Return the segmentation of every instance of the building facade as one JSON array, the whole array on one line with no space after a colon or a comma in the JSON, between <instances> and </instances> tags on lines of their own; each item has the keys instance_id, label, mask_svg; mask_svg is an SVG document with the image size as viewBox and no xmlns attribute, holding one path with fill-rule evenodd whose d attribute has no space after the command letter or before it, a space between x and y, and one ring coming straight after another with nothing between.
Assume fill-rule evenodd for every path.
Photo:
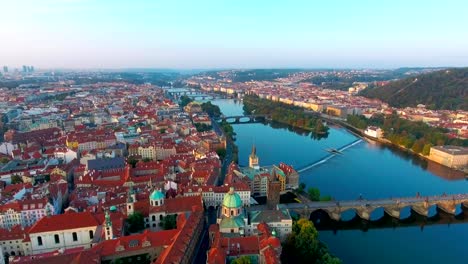
<instances>
[{"instance_id":1,"label":"building facade","mask_svg":"<svg viewBox=\"0 0 468 264\"><path fill-rule=\"evenodd\" d=\"M451 168L462 169L468 167L468 148L464 147L454 146L435 146L430 149L429 159L436 162Z\"/></svg>"}]
</instances>

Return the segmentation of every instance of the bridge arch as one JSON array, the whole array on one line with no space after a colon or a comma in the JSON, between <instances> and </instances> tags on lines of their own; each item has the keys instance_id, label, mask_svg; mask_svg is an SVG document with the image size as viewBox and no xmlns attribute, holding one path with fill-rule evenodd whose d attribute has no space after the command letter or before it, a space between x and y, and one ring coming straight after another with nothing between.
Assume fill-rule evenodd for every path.
<instances>
[{"instance_id":1,"label":"bridge arch","mask_svg":"<svg viewBox=\"0 0 468 264\"><path fill-rule=\"evenodd\" d=\"M448 214L455 215L455 216L460 214L463 213L463 207L462 203L457 203L454 201L442 201L437 203L437 207L439 210L444 212Z\"/></svg>"},{"instance_id":2,"label":"bridge arch","mask_svg":"<svg viewBox=\"0 0 468 264\"><path fill-rule=\"evenodd\" d=\"M412 213L412 209L410 205L408 205L403 207L399 209L400 214L398 218L401 220L407 219L411 217Z\"/></svg>"},{"instance_id":3,"label":"bridge arch","mask_svg":"<svg viewBox=\"0 0 468 264\"><path fill-rule=\"evenodd\" d=\"M226 121L228 123L233 123L237 122L237 118L235 117L226 117L228 118L224 118L223 121Z\"/></svg>"},{"instance_id":4,"label":"bridge arch","mask_svg":"<svg viewBox=\"0 0 468 264\"><path fill-rule=\"evenodd\" d=\"M237 118L236 122L237 120L240 123L247 123L251 122L253 117L248 116L245 116Z\"/></svg>"},{"instance_id":5,"label":"bridge arch","mask_svg":"<svg viewBox=\"0 0 468 264\"><path fill-rule=\"evenodd\" d=\"M356 209L354 208L349 208L347 209L346 209L341 212L340 219L341 221L345 221L346 222L354 220L357 216L358 218L358 213Z\"/></svg>"},{"instance_id":6,"label":"bridge arch","mask_svg":"<svg viewBox=\"0 0 468 264\"><path fill-rule=\"evenodd\" d=\"M315 224L319 224L323 222L330 221L331 218L332 220L331 214L328 210L322 209L316 209L311 212L309 216L309 220L310 220Z\"/></svg>"},{"instance_id":7,"label":"bridge arch","mask_svg":"<svg viewBox=\"0 0 468 264\"><path fill-rule=\"evenodd\" d=\"M371 221L376 221L382 219L385 215L385 208L381 206L373 208L372 208L370 213L370 217L369 217Z\"/></svg>"}]
</instances>

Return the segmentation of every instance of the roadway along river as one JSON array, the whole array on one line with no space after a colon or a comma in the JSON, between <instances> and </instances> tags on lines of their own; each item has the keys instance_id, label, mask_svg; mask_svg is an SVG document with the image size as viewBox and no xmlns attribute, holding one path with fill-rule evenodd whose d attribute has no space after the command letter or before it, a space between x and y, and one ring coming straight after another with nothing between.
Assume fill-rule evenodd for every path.
<instances>
[{"instance_id":1,"label":"roadway along river","mask_svg":"<svg viewBox=\"0 0 468 264\"><path fill-rule=\"evenodd\" d=\"M239 147L239 164L246 167L252 144L255 143L261 166L285 162L297 168L311 167L301 173L300 180L310 186L318 187L323 195L330 195L338 200L357 199L361 194L364 199L381 199L393 197L407 197L414 196L419 192L422 196L447 194L468 193L468 184L463 175L444 168L438 165L419 160L397 150L364 141L354 144L343 151L343 155L336 155L330 158L325 149L330 148L340 149L358 139L344 129L332 127L328 139L313 140L310 135L302 134L279 125L251 124L233 125L237 136L236 143ZM464 224L419 226L376 229L371 229L366 232L359 230L320 231L320 239L327 244L333 254L341 258L346 263L372 264L377 263L385 264L404 263L468 263L468 253L466 249L468 242L468 224ZM219 105L225 116L243 114L241 101L221 99L212 102Z\"/></svg>"}]
</instances>

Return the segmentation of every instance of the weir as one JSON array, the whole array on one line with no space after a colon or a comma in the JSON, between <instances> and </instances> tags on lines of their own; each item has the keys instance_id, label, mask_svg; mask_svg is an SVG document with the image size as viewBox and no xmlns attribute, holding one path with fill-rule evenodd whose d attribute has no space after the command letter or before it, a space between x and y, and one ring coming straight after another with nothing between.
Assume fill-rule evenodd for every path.
<instances>
[{"instance_id":1,"label":"weir","mask_svg":"<svg viewBox=\"0 0 468 264\"><path fill-rule=\"evenodd\" d=\"M297 170L298 173L301 173L327 161L338 154L334 153L332 153L310 164L306 165L303 167ZM362 139L358 139L344 146L337 150L341 152L353 146L362 142Z\"/></svg>"}]
</instances>

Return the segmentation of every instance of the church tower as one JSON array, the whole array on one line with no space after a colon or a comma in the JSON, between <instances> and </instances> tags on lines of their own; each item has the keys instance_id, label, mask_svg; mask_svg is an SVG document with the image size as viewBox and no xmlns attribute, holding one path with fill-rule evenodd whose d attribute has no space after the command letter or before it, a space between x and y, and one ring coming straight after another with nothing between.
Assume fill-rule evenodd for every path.
<instances>
[{"instance_id":1,"label":"church tower","mask_svg":"<svg viewBox=\"0 0 468 264\"><path fill-rule=\"evenodd\" d=\"M133 214L134 212L134 204L136 201L136 195L135 190L134 190L132 185L130 185L129 190L127 196L127 216Z\"/></svg>"},{"instance_id":2,"label":"church tower","mask_svg":"<svg viewBox=\"0 0 468 264\"><path fill-rule=\"evenodd\" d=\"M249 167L255 169L259 169L259 160L257 155L256 154L256 148L254 144L252 147L252 151L250 155L249 156Z\"/></svg>"},{"instance_id":3,"label":"church tower","mask_svg":"<svg viewBox=\"0 0 468 264\"><path fill-rule=\"evenodd\" d=\"M108 211L106 211L105 214L105 220L104 224L105 232L105 240L108 240L113 239L113 235L112 222L110 218L110 215Z\"/></svg>"}]
</instances>

